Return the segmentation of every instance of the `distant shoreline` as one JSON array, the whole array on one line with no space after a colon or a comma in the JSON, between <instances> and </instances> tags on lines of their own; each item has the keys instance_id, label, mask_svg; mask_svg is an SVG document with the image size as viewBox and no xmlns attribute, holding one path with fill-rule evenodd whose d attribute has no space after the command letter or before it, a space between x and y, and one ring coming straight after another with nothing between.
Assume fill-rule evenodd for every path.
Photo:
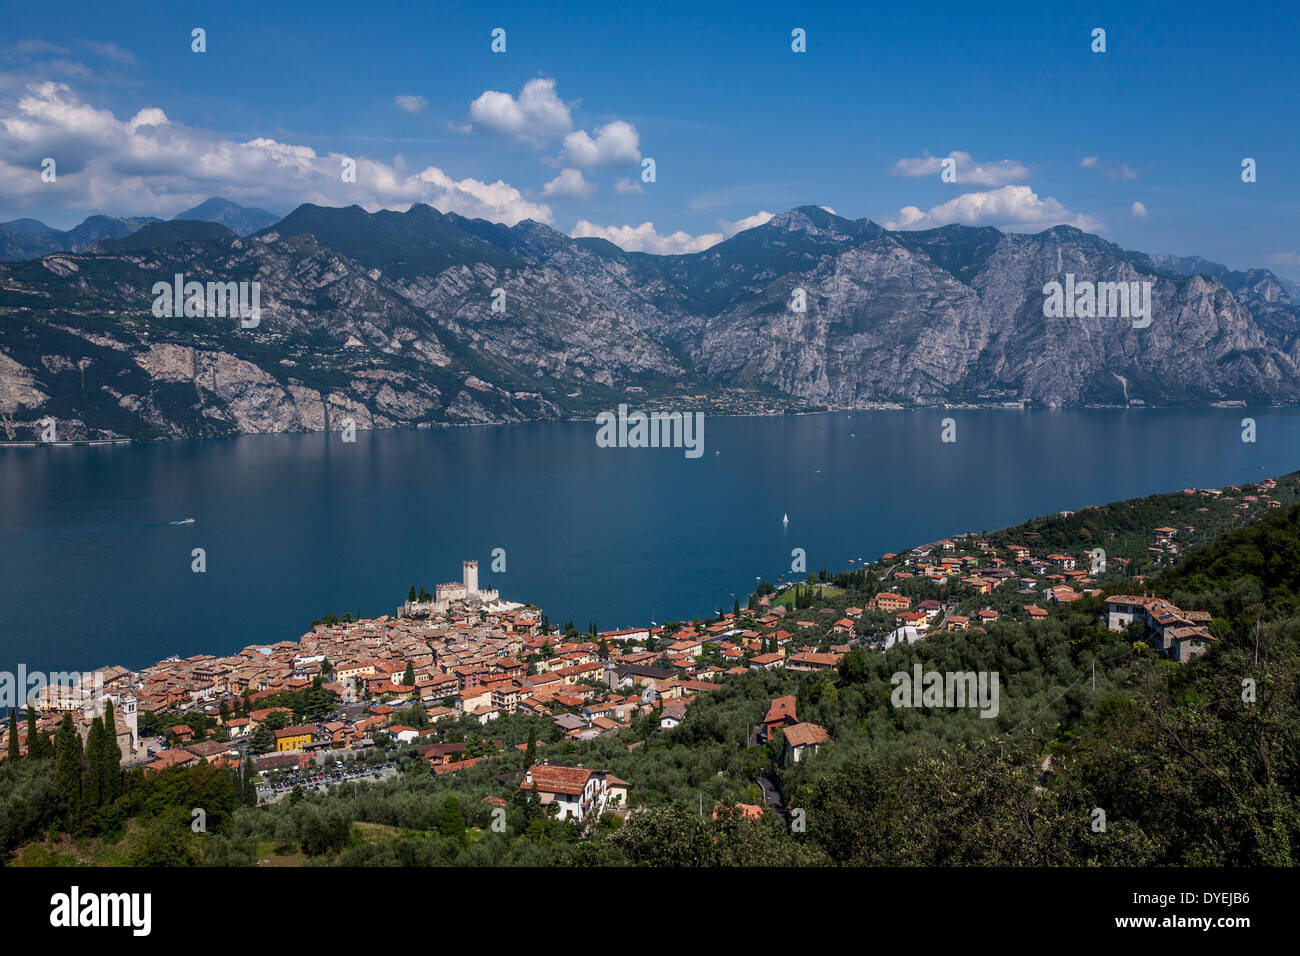
<instances>
[{"instance_id":1,"label":"distant shoreline","mask_svg":"<svg viewBox=\"0 0 1300 956\"><path fill-rule=\"evenodd\" d=\"M0 447L66 447L87 446L126 445L137 443L140 439L124 438L112 438L110 439L87 439L47 441L35 440L13 441L0 441Z\"/></svg>"},{"instance_id":2,"label":"distant shoreline","mask_svg":"<svg viewBox=\"0 0 1300 956\"><path fill-rule=\"evenodd\" d=\"M1230 400L1206 405L1153 405L1137 403L1126 405L1040 405L1029 402L1016 402L981 404L949 403L930 405L909 405L886 403L816 409L740 412L710 412L706 409L691 408L713 418L755 418L800 417L858 412L907 412L987 410L1006 411L1164 411L1168 410L1191 411L1263 409L1268 410L1297 409L1291 405L1250 405L1243 400ZM178 441L202 441L261 436L335 434L334 430L295 430L275 432L238 432L221 435L142 438L119 437L115 438L63 440L48 442L37 440L0 440L0 448L65 447L164 443ZM594 415L590 417L544 418L494 422L431 422L356 429L367 432L509 426L552 423L595 423ZM646 410L664 410L662 404L651 400L637 406Z\"/></svg>"}]
</instances>

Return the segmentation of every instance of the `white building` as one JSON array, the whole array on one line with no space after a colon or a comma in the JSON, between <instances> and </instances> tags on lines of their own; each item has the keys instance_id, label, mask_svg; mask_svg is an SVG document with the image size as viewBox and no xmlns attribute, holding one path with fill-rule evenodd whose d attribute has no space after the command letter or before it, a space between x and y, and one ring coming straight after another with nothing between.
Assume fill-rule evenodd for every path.
<instances>
[{"instance_id":1,"label":"white building","mask_svg":"<svg viewBox=\"0 0 1300 956\"><path fill-rule=\"evenodd\" d=\"M604 809L609 798L608 771L599 769L556 765L542 763L534 765L526 771L521 786L522 791L536 791L543 807L555 804L559 807L557 818L562 821L571 818L580 822L591 817L597 817Z\"/></svg>"}]
</instances>

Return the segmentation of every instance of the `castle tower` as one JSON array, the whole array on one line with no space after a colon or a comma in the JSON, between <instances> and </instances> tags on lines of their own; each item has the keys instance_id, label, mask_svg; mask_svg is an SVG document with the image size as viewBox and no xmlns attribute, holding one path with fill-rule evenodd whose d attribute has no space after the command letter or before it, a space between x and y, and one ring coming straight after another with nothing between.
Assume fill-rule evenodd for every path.
<instances>
[{"instance_id":1,"label":"castle tower","mask_svg":"<svg viewBox=\"0 0 1300 956\"><path fill-rule=\"evenodd\" d=\"M127 695L123 700L125 720L132 733L132 745L133 749L137 748L139 744L138 713L138 699L133 695Z\"/></svg>"},{"instance_id":2,"label":"castle tower","mask_svg":"<svg viewBox=\"0 0 1300 956\"><path fill-rule=\"evenodd\" d=\"M478 596L478 565L476 560L467 560L463 562L463 581L465 588L467 598L473 598Z\"/></svg>"}]
</instances>

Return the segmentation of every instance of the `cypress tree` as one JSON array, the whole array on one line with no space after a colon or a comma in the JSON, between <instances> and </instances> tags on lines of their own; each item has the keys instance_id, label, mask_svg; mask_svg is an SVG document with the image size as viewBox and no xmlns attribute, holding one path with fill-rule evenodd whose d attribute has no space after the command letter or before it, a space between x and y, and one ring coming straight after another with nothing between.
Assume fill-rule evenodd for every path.
<instances>
[{"instance_id":1,"label":"cypress tree","mask_svg":"<svg viewBox=\"0 0 1300 956\"><path fill-rule=\"evenodd\" d=\"M51 748L47 737L37 731L35 710L29 706L27 713L27 721L28 759L46 759L52 756Z\"/></svg>"},{"instance_id":2,"label":"cypress tree","mask_svg":"<svg viewBox=\"0 0 1300 956\"><path fill-rule=\"evenodd\" d=\"M104 778L102 760L102 742L105 732L102 718L97 716L93 720L86 741L86 757L88 765L84 783L85 797L85 810L91 814L103 804Z\"/></svg>"},{"instance_id":3,"label":"cypress tree","mask_svg":"<svg viewBox=\"0 0 1300 956\"><path fill-rule=\"evenodd\" d=\"M101 750L95 762L99 770L101 782L101 799L105 805L112 803L123 794L123 784L121 768L121 753L117 743L115 709L112 701L108 699L103 717L103 733L101 739Z\"/></svg>"},{"instance_id":4,"label":"cypress tree","mask_svg":"<svg viewBox=\"0 0 1300 956\"><path fill-rule=\"evenodd\" d=\"M19 727L17 713L16 709L11 708L9 724L8 751L8 759L12 761L17 761L20 757L18 731Z\"/></svg>"},{"instance_id":5,"label":"cypress tree","mask_svg":"<svg viewBox=\"0 0 1300 956\"><path fill-rule=\"evenodd\" d=\"M55 765L54 778L56 795L66 828L70 834L78 829L82 804L82 743L70 712L65 712L55 739Z\"/></svg>"},{"instance_id":6,"label":"cypress tree","mask_svg":"<svg viewBox=\"0 0 1300 956\"><path fill-rule=\"evenodd\" d=\"M244 804L251 806L255 806L257 802L256 783L256 774L251 757L246 757L243 767L243 779L241 783L241 790Z\"/></svg>"},{"instance_id":7,"label":"cypress tree","mask_svg":"<svg viewBox=\"0 0 1300 956\"><path fill-rule=\"evenodd\" d=\"M446 838L452 838L464 841L466 837L466 821L458 799L454 796L449 796L444 803L438 824L440 835Z\"/></svg>"}]
</instances>

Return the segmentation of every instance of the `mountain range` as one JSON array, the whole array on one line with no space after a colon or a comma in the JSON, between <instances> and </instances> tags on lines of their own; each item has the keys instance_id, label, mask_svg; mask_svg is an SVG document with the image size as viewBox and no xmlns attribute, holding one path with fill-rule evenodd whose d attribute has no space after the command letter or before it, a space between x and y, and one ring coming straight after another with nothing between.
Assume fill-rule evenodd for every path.
<instances>
[{"instance_id":1,"label":"mountain range","mask_svg":"<svg viewBox=\"0 0 1300 956\"><path fill-rule=\"evenodd\" d=\"M26 218L0 223L0 261L24 261L61 251L82 252L98 240L125 238L148 224L162 221L153 216L124 218L94 215L70 230L58 230L38 220ZM173 219L203 221L220 223L239 235L247 235L267 227L277 221L278 217L262 209L245 207L219 197L214 197L196 206L177 214Z\"/></svg>"},{"instance_id":2,"label":"mountain range","mask_svg":"<svg viewBox=\"0 0 1300 956\"><path fill-rule=\"evenodd\" d=\"M1300 312L1288 288L1267 269L1234 271L1206 260L1132 252L1070 226L1030 235L956 225L923 231L894 231L812 206L798 207L696 254L662 256L627 251L598 238L575 239L529 219L511 227L415 205L404 213L302 205L283 219L213 199L171 221L123 220L76 247L0 267L0 433L29 440L42 417L59 421L59 437L173 437L337 428L348 417L362 427L516 421L590 415L617 404L698 402L732 411L748 401L793 408L1025 403L1040 406L1290 404L1300 400ZM1045 318L1043 288L1068 274L1093 282L1151 282L1152 323L1139 329L1127 318ZM258 281L262 319L250 330L231 317L156 318L151 311L154 282ZM41 233L21 222L6 231L32 241ZM791 309L801 289L805 310Z\"/></svg>"}]
</instances>

